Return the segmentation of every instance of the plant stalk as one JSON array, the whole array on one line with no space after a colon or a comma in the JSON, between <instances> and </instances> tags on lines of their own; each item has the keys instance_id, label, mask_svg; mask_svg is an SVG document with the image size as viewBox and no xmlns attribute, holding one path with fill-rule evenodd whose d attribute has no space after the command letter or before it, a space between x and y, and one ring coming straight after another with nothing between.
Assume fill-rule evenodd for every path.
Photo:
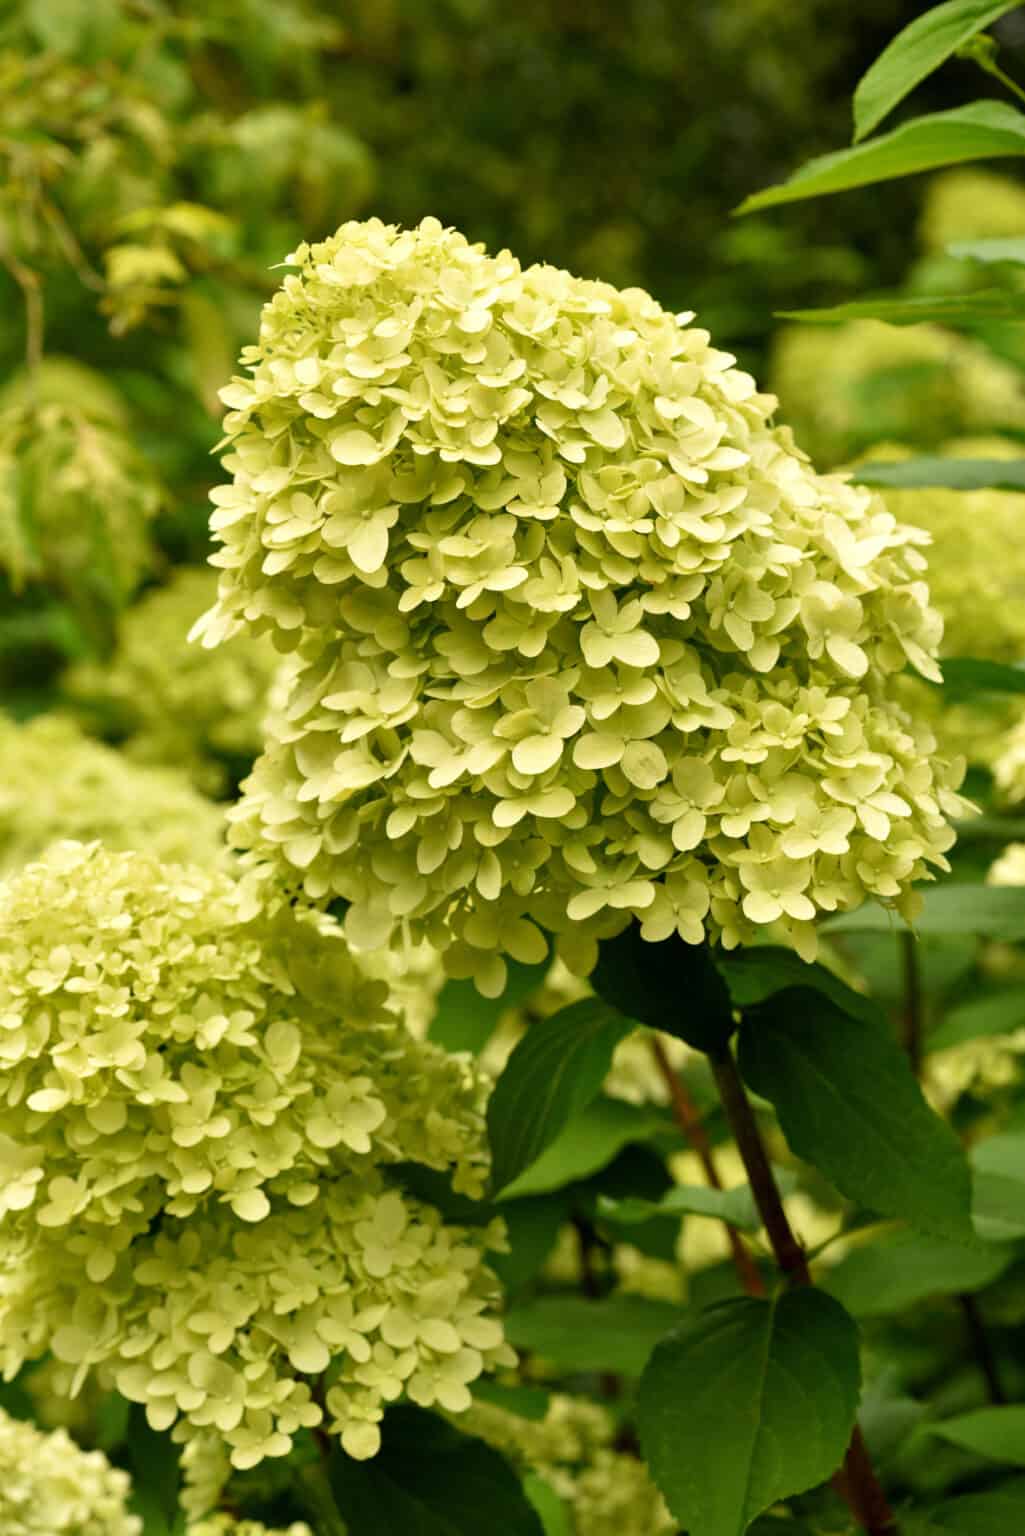
<instances>
[{"instance_id":1,"label":"plant stalk","mask_svg":"<svg viewBox=\"0 0 1025 1536\"><path fill-rule=\"evenodd\" d=\"M790 1226L759 1128L729 1046L709 1059L730 1128L744 1164L752 1193L778 1265L790 1286L807 1286L813 1283L805 1253ZM835 1491L844 1499L860 1526L871 1536L898 1536L895 1519L873 1468L860 1428L855 1426L842 1468L831 1480Z\"/></svg>"},{"instance_id":2,"label":"plant stalk","mask_svg":"<svg viewBox=\"0 0 1025 1536\"><path fill-rule=\"evenodd\" d=\"M699 1110L693 1101L682 1079L673 1067L659 1037L653 1034L650 1038L654 1059L668 1091L674 1117L686 1141L701 1163L708 1185L720 1191L723 1187L722 1180L715 1162L713 1150ZM738 1230L726 1221L725 1226L734 1266L742 1288L748 1296L765 1297L766 1288L756 1263Z\"/></svg>"}]
</instances>

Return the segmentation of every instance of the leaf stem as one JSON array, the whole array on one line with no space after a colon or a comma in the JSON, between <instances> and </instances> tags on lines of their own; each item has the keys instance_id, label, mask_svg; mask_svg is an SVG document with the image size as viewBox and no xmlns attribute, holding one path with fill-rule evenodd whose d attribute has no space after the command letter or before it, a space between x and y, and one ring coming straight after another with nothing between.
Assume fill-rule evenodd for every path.
<instances>
[{"instance_id":1,"label":"leaf stem","mask_svg":"<svg viewBox=\"0 0 1025 1536\"><path fill-rule=\"evenodd\" d=\"M714 1157L711 1143L698 1108L692 1099L681 1077L673 1067L662 1042L655 1033L650 1038L654 1059L668 1091L674 1117L686 1141L700 1161L708 1183L713 1189L722 1190L723 1184ZM748 1296L760 1297L766 1295L766 1288L756 1263L736 1227L725 1221L725 1227L736 1272L742 1288Z\"/></svg>"},{"instance_id":2,"label":"leaf stem","mask_svg":"<svg viewBox=\"0 0 1025 1536\"><path fill-rule=\"evenodd\" d=\"M901 956L903 980L903 1001L902 1024L903 1042L916 1077L921 1075L923 1052L924 1024L924 1008L922 982L917 938L912 931L903 931L898 934Z\"/></svg>"},{"instance_id":3,"label":"leaf stem","mask_svg":"<svg viewBox=\"0 0 1025 1536\"><path fill-rule=\"evenodd\" d=\"M789 1223L755 1116L729 1046L709 1059L730 1128L747 1172L750 1187L778 1265L790 1286L807 1286L813 1283L806 1256ZM831 1480L835 1491L844 1499L858 1523L871 1536L897 1536L897 1525L870 1459L860 1428L855 1425L842 1468Z\"/></svg>"}]
</instances>

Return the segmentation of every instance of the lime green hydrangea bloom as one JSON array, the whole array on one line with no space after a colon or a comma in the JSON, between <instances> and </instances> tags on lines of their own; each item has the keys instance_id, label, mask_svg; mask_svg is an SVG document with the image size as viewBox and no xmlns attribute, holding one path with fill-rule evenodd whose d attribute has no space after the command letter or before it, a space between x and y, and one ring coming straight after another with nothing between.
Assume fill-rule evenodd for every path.
<instances>
[{"instance_id":1,"label":"lime green hydrangea bloom","mask_svg":"<svg viewBox=\"0 0 1025 1536\"><path fill-rule=\"evenodd\" d=\"M218 1513L187 1525L185 1536L314 1536L306 1522L293 1522L286 1528L269 1528L259 1521L248 1519L239 1519L227 1513Z\"/></svg>"},{"instance_id":2,"label":"lime green hydrangea bloom","mask_svg":"<svg viewBox=\"0 0 1025 1536\"><path fill-rule=\"evenodd\" d=\"M893 701L889 679L909 663L932 677L941 624L929 606L919 532L900 526L868 492L816 474L769 417L775 403L685 316L667 314L648 296L485 253L431 219L409 232L371 220L294 253L292 272L264 312L259 344L242 354L251 372L224 390L234 483L215 492L220 603L198 626L209 645L247 627L295 653L289 703L233 815L235 837L314 901L343 899L350 942L371 950L409 934L444 951L447 969L497 993L507 953L527 962L544 956L544 925L580 971L593 964L595 941L640 916L646 938L718 936L730 947L783 919L808 952L817 913L855 905L869 894L898 902L953 840L944 820L959 773L933 758L933 742Z\"/></svg>"},{"instance_id":3,"label":"lime green hydrangea bloom","mask_svg":"<svg viewBox=\"0 0 1025 1536\"><path fill-rule=\"evenodd\" d=\"M980 168L959 167L929 179L919 225L919 242L927 251L942 252L950 243L969 238L995 238L1025 235L1025 185L1006 176Z\"/></svg>"},{"instance_id":4,"label":"lime green hydrangea bloom","mask_svg":"<svg viewBox=\"0 0 1025 1536\"><path fill-rule=\"evenodd\" d=\"M992 764L994 780L1000 797L1006 805L1020 805L1025 799L1025 718L1021 718L1000 738ZM1025 848L1025 845L1015 844L1010 847L1016 849ZM1000 883L1025 883L1005 881Z\"/></svg>"},{"instance_id":5,"label":"lime green hydrangea bloom","mask_svg":"<svg viewBox=\"0 0 1025 1536\"><path fill-rule=\"evenodd\" d=\"M21 725L0 714L0 873L12 871L41 854L48 844L59 839L99 840L114 850L142 849L162 858L208 864L226 859L223 812L198 793L176 770L135 765L117 751L88 738L69 717L40 715Z\"/></svg>"},{"instance_id":6,"label":"lime green hydrangea bloom","mask_svg":"<svg viewBox=\"0 0 1025 1536\"><path fill-rule=\"evenodd\" d=\"M488 1366L515 1361L492 1311L498 1288L482 1257L498 1229L457 1229L388 1180L388 1165L414 1161L451 1174L455 1188L477 1195L486 1171L479 1077L470 1062L414 1040L387 1007L387 987L362 975L333 921L211 871L64 842L0 889L0 1089L7 1107L0 1142L0 1354L7 1377L48 1348L68 1368L71 1392L92 1369L145 1409L157 1429L218 1431L239 1469L288 1452L295 1430L322 1422L311 1379L324 1377L328 1428L353 1456L375 1454L384 1404L398 1396L459 1411L470 1404L468 1384Z\"/></svg>"},{"instance_id":7,"label":"lime green hydrangea bloom","mask_svg":"<svg viewBox=\"0 0 1025 1536\"><path fill-rule=\"evenodd\" d=\"M19 376L0 395L0 567L16 590L30 582L44 582L63 594L91 632L106 627L111 613L125 604L151 565L153 554L149 526L164 496L149 464L135 449L120 400L102 378L78 364L57 357L43 360L31 381Z\"/></svg>"},{"instance_id":8,"label":"lime green hydrangea bloom","mask_svg":"<svg viewBox=\"0 0 1025 1536\"><path fill-rule=\"evenodd\" d=\"M928 324L897 328L874 320L860 320L837 326L803 325L784 326L775 336L769 378L779 399L781 415L793 428L797 441L815 460L831 466L846 462L882 440L899 440L928 449L958 434L1025 428L1025 385L1020 370L997 358L979 342Z\"/></svg>"},{"instance_id":9,"label":"lime green hydrangea bloom","mask_svg":"<svg viewBox=\"0 0 1025 1536\"><path fill-rule=\"evenodd\" d=\"M111 1466L101 1451L83 1451L62 1428L47 1434L29 1422L16 1420L0 1408L0 1528L6 1536L142 1536L142 1520L126 1510L130 1486L128 1474Z\"/></svg>"},{"instance_id":10,"label":"lime green hydrangea bloom","mask_svg":"<svg viewBox=\"0 0 1025 1536\"><path fill-rule=\"evenodd\" d=\"M541 1476L565 1503L574 1536L670 1536L677 1528L642 1462L613 1448L617 1430L612 1415L596 1403L562 1394L554 1394L543 1421L530 1420L492 1404L477 1403L461 1425L527 1470Z\"/></svg>"},{"instance_id":11,"label":"lime green hydrangea bloom","mask_svg":"<svg viewBox=\"0 0 1025 1536\"><path fill-rule=\"evenodd\" d=\"M66 675L68 693L85 703L101 704L127 738L124 750L137 761L173 765L187 771L205 792L218 795L230 784L232 764L248 765L261 751L269 690L282 660L269 640L241 636L211 654L188 642L189 629L216 598L216 575L206 567L175 570L168 583L147 593L120 617L115 655L105 664L79 663Z\"/></svg>"}]
</instances>

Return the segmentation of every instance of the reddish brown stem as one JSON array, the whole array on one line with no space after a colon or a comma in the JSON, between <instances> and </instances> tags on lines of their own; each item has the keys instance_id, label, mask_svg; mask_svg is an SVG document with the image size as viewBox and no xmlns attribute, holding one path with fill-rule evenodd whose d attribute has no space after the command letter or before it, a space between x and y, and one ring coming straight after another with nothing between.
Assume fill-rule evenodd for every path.
<instances>
[{"instance_id":1,"label":"reddish brown stem","mask_svg":"<svg viewBox=\"0 0 1025 1536\"><path fill-rule=\"evenodd\" d=\"M728 1046L718 1055L709 1057L723 1107L747 1173L750 1187L778 1265L791 1287L807 1286L813 1284L807 1258L789 1223L757 1123L731 1051ZM860 1430L856 1425L841 1469L831 1480L835 1491L845 1500L858 1523L871 1536L897 1536L895 1519L874 1470Z\"/></svg>"}]
</instances>

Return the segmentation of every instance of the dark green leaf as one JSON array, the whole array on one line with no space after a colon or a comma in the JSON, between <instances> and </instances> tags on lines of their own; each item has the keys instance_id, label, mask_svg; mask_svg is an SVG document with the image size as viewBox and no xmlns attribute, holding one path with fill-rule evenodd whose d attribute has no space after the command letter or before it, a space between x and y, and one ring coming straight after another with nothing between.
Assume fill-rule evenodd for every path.
<instances>
[{"instance_id":1,"label":"dark green leaf","mask_svg":"<svg viewBox=\"0 0 1025 1536\"><path fill-rule=\"evenodd\" d=\"M982 1409L927 1426L928 1432L975 1454L1010 1465L1025 1467L1025 1405L1008 1405Z\"/></svg>"},{"instance_id":2,"label":"dark green leaf","mask_svg":"<svg viewBox=\"0 0 1025 1536\"><path fill-rule=\"evenodd\" d=\"M1005 1133L975 1144L970 1155L974 1172L973 1221L979 1236L991 1242L1003 1242L1025 1237L1025 1133Z\"/></svg>"},{"instance_id":3,"label":"dark green leaf","mask_svg":"<svg viewBox=\"0 0 1025 1536\"><path fill-rule=\"evenodd\" d=\"M909 1396L901 1388L899 1372L889 1366L881 1371L866 1387L860 1400L858 1421L873 1460L877 1464L887 1461L896 1453L922 1421L927 1411L926 1405Z\"/></svg>"},{"instance_id":4,"label":"dark green leaf","mask_svg":"<svg viewBox=\"0 0 1025 1536\"><path fill-rule=\"evenodd\" d=\"M1017 265L1025 264L1025 240L1021 237L1005 237L954 242L946 247L947 253L956 259L977 261L985 264L1006 262Z\"/></svg>"},{"instance_id":5,"label":"dark green leaf","mask_svg":"<svg viewBox=\"0 0 1025 1536\"><path fill-rule=\"evenodd\" d=\"M817 1167L849 1200L881 1214L899 1217L928 1232L970 1238L970 1175L963 1151L953 1131L929 1108L904 1054L885 1020L856 1020L814 990L799 988L780 993L746 1015L739 1041L740 1070L751 1089L774 1104L785 1136L794 1153Z\"/></svg>"},{"instance_id":6,"label":"dark green leaf","mask_svg":"<svg viewBox=\"0 0 1025 1536\"><path fill-rule=\"evenodd\" d=\"M1025 117L1006 103L981 99L968 105L912 119L888 134L861 145L816 157L795 172L787 181L750 196L739 207L741 213L838 192L978 158L1020 155L1025 152Z\"/></svg>"},{"instance_id":7,"label":"dark green leaf","mask_svg":"<svg viewBox=\"0 0 1025 1536\"><path fill-rule=\"evenodd\" d=\"M617 1200L599 1196L598 1214L619 1224L630 1225L664 1217L694 1214L723 1220L742 1230L757 1231L761 1224L748 1184L744 1184L729 1190L718 1190L703 1186L678 1185L658 1202L630 1198Z\"/></svg>"},{"instance_id":8,"label":"dark green leaf","mask_svg":"<svg viewBox=\"0 0 1025 1536\"><path fill-rule=\"evenodd\" d=\"M719 1051L735 1030L730 996L706 945L689 945L676 935L659 943L642 940L639 927L635 922L620 934L599 944L599 960L590 980L597 993L623 1014L671 1034L702 1051Z\"/></svg>"},{"instance_id":9,"label":"dark green leaf","mask_svg":"<svg viewBox=\"0 0 1025 1536\"><path fill-rule=\"evenodd\" d=\"M476 1401L492 1404L529 1421L540 1422L546 1418L551 1402L551 1396L544 1388L520 1385L506 1386L482 1376L473 1385L473 1396Z\"/></svg>"},{"instance_id":10,"label":"dark green leaf","mask_svg":"<svg viewBox=\"0 0 1025 1536\"><path fill-rule=\"evenodd\" d=\"M875 319L893 325L915 325L923 323L941 323L949 326L970 325L992 319L1019 321L1025 320L1025 298L1008 290L989 289L963 294L942 294L923 296L882 295L821 308L777 311L778 317L810 324L837 325L860 319Z\"/></svg>"},{"instance_id":11,"label":"dark green leaf","mask_svg":"<svg viewBox=\"0 0 1025 1536\"><path fill-rule=\"evenodd\" d=\"M551 962L547 960L531 966L514 960L507 960L507 984L499 998L482 998L472 980L449 979L441 989L435 1014L428 1031L428 1039L449 1051L467 1050L477 1054L486 1045L504 1012L519 1005L542 984Z\"/></svg>"},{"instance_id":12,"label":"dark green leaf","mask_svg":"<svg viewBox=\"0 0 1025 1536\"><path fill-rule=\"evenodd\" d=\"M879 1316L901 1312L930 1297L942 1294L976 1291L993 1281L1012 1259L1009 1250L977 1243L969 1245L926 1236L905 1230L892 1230L861 1240L837 1265L822 1271L821 1284L856 1317Z\"/></svg>"},{"instance_id":13,"label":"dark green leaf","mask_svg":"<svg viewBox=\"0 0 1025 1536\"><path fill-rule=\"evenodd\" d=\"M857 1327L835 1301L809 1288L785 1293L770 1301L742 1299L711 1308L684 1323L658 1345L642 1377L638 1401L638 1426L645 1457L674 1517L696 1536L741 1536L753 1519L776 1502L825 1481L841 1464L855 1418L860 1382Z\"/></svg>"},{"instance_id":14,"label":"dark green leaf","mask_svg":"<svg viewBox=\"0 0 1025 1536\"><path fill-rule=\"evenodd\" d=\"M854 94L855 143L869 134L889 112L923 80L953 55L961 45L1018 4L1021 0L947 0L914 20L896 35L860 80Z\"/></svg>"},{"instance_id":15,"label":"dark green leaf","mask_svg":"<svg viewBox=\"0 0 1025 1536\"><path fill-rule=\"evenodd\" d=\"M548 1018L533 1023L513 1051L488 1102L487 1123L492 1156L494 1192L503 1190L538 1158L576 1114L595 1098L607 1073L615 1047L636 1025L597 997L575 1003Z\"/></svg>"},{"instance_id":16,"label":"dark green leaf","mask_svg":"<svg viewBox=\"0 0 1025 1536\"><path fill-rule=\"evenodd\" d=\"M510 1310L505 1319L506 1335L515 1348L537 1354L556 1366L569 1371L607 1371L630 1377L639 1376L655 1344L685 1315L680 1308L670 1303L628 1294L593 1300L573 1295L541 1298Z\"/></svg>"},{"instance_id":17,"label":"dark green leaf","mask_svg":"<svg viewBox=\"0 0 1025 1536\"><path fill-rule=\"evenodd\" d=\"M340 1451L331 1458L331 1483L339 1511L351 1530L375 1536L479 1536L500 1510L502 1530L513 1536L544 1536L544 1527L514 1471L500 1454L476 1438L463 1433L433 1413L404 1404L389 1410L384 1421L383 1447L376 1458L357 1463Z\"/></svg>"},{"instance_id":18,"label":"dark green leaf","mask_svg":"<svg viewBox=\"0 0 1025 1536\"><path fill-rule=\"evenodd\" d=\"M1025 939L1025 887L1006 887L948 882L941 885L929 886L922 890L923 906L914 923L915 931L923 935L970 934L1013 942ZM853 911L827 920L820 926L823 933L863 932L896 933L908 929L905 921L889 909L874 901L870 901Z\"/></svg>"},{"instance_id":19,"label":"dark green leaf","mask_svg":"<svg viewBox=\"0 0 1025 1536\"><path fill-rule=\"evenodd\" d=\"M1000 1486L983 1492L964 1494L948 1500L930 1512L930 1529L940 1536L1012 1536L1025 1528L1025 1478L1013 1478Z\"/></svg>"},{"instance_id":20,"label":"dark green leaf","mask_svg":"<svg viewBox=\"0 0 1025 1536\"><path fill-rule=\"evenodd\" d=\"M856 482L874 487L899 489L908 488L941 487L962 491L989 489L1025 491L1025 458L1010 459L960 458L921 456L894 463L863 462L853 470L852 477Z\"/></svg>"},{"instance_id":21,"label":"dark green leaf","mask_svg":"<svg viewBox=\"0 0 1025 1536\"><path fill-rule=\"evenodd\" d=\"M871 999L855 991L821 965L803 961L794 951L776 946L754 946L725 953L718 958L717 964L727 983L733 1003L739 1008L747 1008L762 1002L777 992L797 986L810 987L822 993L855 1018L877 1017L878 1009Z\"/></svg>"},{"instance_id":22,"label":"dark green leaf","mask_svg":"<svg viewBox=\"0 0 1025 1536\"><path fill-rule=\"evenodd\" d=\"M554 1142L528 1168L504 1188L500 1197L501 1203L552 1191L589 1176L608 1165L627 1145L644 1143L671 1129L672 1122L666 1112L649 1106L641 1106L604 1096L589 1104L574 1117Z\"/></svg>"},{"instance_id":23,"label":"dark green leaf","mask_svg":"<svg viewBox=\"0 0 1025 1536\"><path fill-rule=\"evenodd\" d=\"M169 1536L175 1529L179 1512L179 1448L171 1440L169 1434L159 1433L151 1428L142 1405L132 1403L126 1444L132 1481L130 1508L143 1518L145 1536Z\"/></svg>"},{"instance_id":24,"label":"dark green leaf","mask_svg":"<svg viewBox=\"0 0 1025 1536\"><path fill-rule=\"evenodd\" d=\"M529 1283L541 1268L555 1244L567 1212L568 1199L560 1193L504 1201L501 1207L501 1213L506 1225L509 1248L508 1253L494 1253L489 1256L489 1264L498 1276L507 1294L513 1294Z\"/></svg>"},{"instance_id":25,"label":"dark green leaf","mask_svg":"<svg viewBox=\"0 0 1025 1536\"><path fill-rule=\"evenodd\" d=\"M972 998L949 1011L937 1027L928 1033L925 1040L926 1051L943 1050L970 1040L996 1034L1003 1034L1025 1026L1025 985L1005 988Z\"/></svg>"},{"instance_id":26,"label":"dark green leaf","mask_svg":"<svg viewBox=\"0 0 1025 1536\"><path fill-rule=\"evenodd\" d=\"M950 694L971 698L981 692L993 692L1019 694L1025 693L1025 668L1000 663L981 658L945 658L942 663L944 691Z\"/></svg>"}]
</instances>

